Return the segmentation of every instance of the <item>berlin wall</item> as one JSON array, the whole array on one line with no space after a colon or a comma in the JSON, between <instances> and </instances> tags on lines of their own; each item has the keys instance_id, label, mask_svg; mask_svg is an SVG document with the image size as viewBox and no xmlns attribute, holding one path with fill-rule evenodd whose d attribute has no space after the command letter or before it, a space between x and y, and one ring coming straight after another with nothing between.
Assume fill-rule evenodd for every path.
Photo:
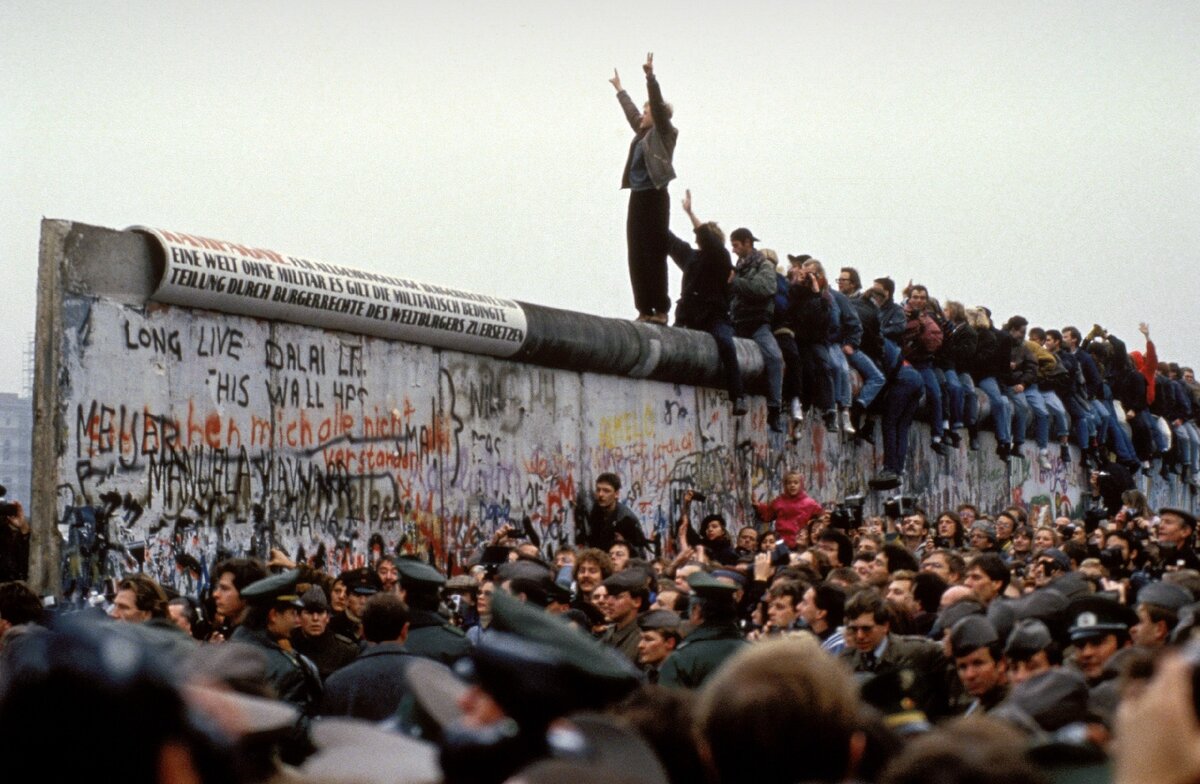
<instances>
[{"instance_id":1,"label":"berlin wall","mask_svg":"<svg viewBox=\"0 0 1200 784\"><path fill-rule=\"evenodd\" d=\"M547 552L573 537L575 517L588 507L593 479L608 470L624 478L623 498L651 531L668 539L682 493L691 487L708 495L702 511L722 511L734 522L751 518L750 503L779 493L784 468L802 470L811 496L826 502L862 491L881 463L881 453L806 421L796 441L769 432L761 395L743 420L734 419L719 387L715 346L705 334L572 313L380 276L282 254L166 232L117 231L48 219L42 229L35 397L33 580L41 590L84 593L108 578L143 570L184 592L198 589L216 559L229 554L265 556L275 547L294 557L315 557L332 572L364 563L373 548L428 554L439 566L454 569L503 523L531 529ZM903 490L932 513L969 500L990 511L1015 502L1042 516L1073 513L1085 478L1076 463L1055 461L1050 472L1018 460L1009 469L993 455L990 434L983 450L939 458L928 449L928 429L916 426ZM754 344L739 340L739 358L753 384L762 374ZM1146 482L1154 503L1183 501L1179 487ZM868 499L868 513L882 509L882 493Z\"/></svg>"}]
</instances>

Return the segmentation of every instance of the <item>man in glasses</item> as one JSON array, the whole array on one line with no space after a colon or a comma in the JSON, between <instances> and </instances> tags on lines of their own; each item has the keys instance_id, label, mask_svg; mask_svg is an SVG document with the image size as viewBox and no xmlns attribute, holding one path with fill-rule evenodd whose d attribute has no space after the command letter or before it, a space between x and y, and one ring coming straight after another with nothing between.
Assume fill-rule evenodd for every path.
<instances>
[{"instance_id":1,"label":"man in glasses","mask_svg":"<svg viewBox=\"0 0 1200 784\"><path fill-rule=\"evenodd\" d=\"M918 707L929 716L941 715L945 709L944 677L948 662L940 644L920 637L891 634L889 612L884 598L876 590L863 590L850 598L846 604L844 634L847 646L840 656L860 679L867 680L873 675L909 671L915 680L910 695Z\"/></svg>"}]
</instances>

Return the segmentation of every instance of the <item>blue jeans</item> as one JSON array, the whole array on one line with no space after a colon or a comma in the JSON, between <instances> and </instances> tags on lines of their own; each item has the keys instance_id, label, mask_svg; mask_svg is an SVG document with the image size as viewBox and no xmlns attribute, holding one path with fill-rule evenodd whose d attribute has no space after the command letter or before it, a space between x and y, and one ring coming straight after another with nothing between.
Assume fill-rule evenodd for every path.
<instances>
[{"instance_id":1,"label":"blue jeans","mask_svg":"<svg viewBox=\"0 0 1200 784\"><path fill-rule=\"evenodd\" d=\"M826 350L833 384L834 398L837 405L843 407L850 407L852 389L849 364L840 344L826 344Z\"/></svg>"},{"instance_id":2,"label":"blue jeans","mask_svg":"<svg viewBox=\"0 0 1200 784\"><path fill-rule=\"evenodd\" d=\"M1042 394L1051 417L1052 430L1050 436L1057 438L1069 435L1070 427L1067 411L1062 401L1054 391L1045 390Z\"/></svg>"},{"instance_id":3,"label":"blue jeans","mask_svg":"<svg viewBox=\"0 0 1200 784\"><path fill-rule=\"evenodd\" d=\"M1194 474L1200 474L1200 429L1193 422L1185 421L1183 427L1187 434L1191 447L1191 465Z\"/></svg>"},{"instance_id":4,"label":"blue jeans","mask_svg":"<svg viewBox=\"0 0 1200 784\"><path fill-rule=\"evenodd\" d=\"M1044 449L1048 447L1050 432L1050 411L1045 397L1037 385L1031 385L1022 393L1033 415L1035 432L1035 440L1039 449Z\"/></svg>"},{"instance_id":5,"label":"blue jeans","mask_svg":"<svg viewBox=\"0 0 1200 784\"><path fill-rule=\"evenodd\" d=\"M715 320L708 325L708 331L713 337L717 345L718 352L725 377L727 392L731 401L743 395L743 386L734 343L734 333L732 325L726 320Z\"/></svg>"},{"instance_id":6,"label":"blue jeans","mask_svg":"<svg viewBox=\"0 0 1200 784\"><path fill-rule=\"evenodd\" d=\"M1013 402L1002 393L999 385L994 377L990 376L981 380L978 385L979 389L983 390L989 400L997 440L1002 443L1011 444L1013 440L1012 426L1013 422Z\"/></svg>"},{"instance_id":7,"label":"blue jeans","mask_svg":"<svg viewBox=\"0 0 1200 784\"><path fill-rule=\"evenodd\" d=\"M899 475L903 474L906 461L910 428L919 404L923 382L919 373L911 367L902 365L886 391L884 413L882 420L883 448L883 467Z\"/></svg>"},{"instance_id":8,"label":"blue jeans","mask_svg":"<svg viewBox=\"0 0 1200 784\"><path fill-rule=\"evenodd\" d=\"M1019 446L1025 442L1028 432L1029 422L1032 414L1030 406L1023 392L1016 392L1013 386L1005 386L1004 391L1006 396L1012 405L1013 415L1013 426L1012 430L1013 440L1013 446Z\"/></svg>"},{"instance_id":9,"label":"blue jeans","mask_svg":"<svg viewBox=\"0 0 1200 784\"><path fill-rule=\"evenodd\" d=\"M943 379L945 396L947 403L944 414L949 421L953 429L962 428L964 419L964 391L955 371L951 370L936 370L936 373Z\"/></svg>"},{"instance_id":10,"label":"blue jeans","mask_svg":"<svg viewBox=\"0 0 1200 784\"><path fill-rule=\"evenodd\" d=\"M752 339L758 346L763 356L767 380L767 398L768 408L777 412L781 409L782 391L783 361L782 353L769 325L763 323L752 330L745 326L739 325L737 329L738 336Z\"/></svg>"},{"instance_id":11,"label":"blue jeans","mask_svg":"<svg viewBox=\"0 0 1200 784\"><path fill-rule=\"evenodd\" d=\"M1187 428L1187 424L1176 425L1172 423L1171 428L1178 450L1178 454L1179 462L1186 466L1192 466L1194 461L1197 449L1200 449L1200 444L1193 443L1192 433Z\"/></svg>"},{"instance_id":12,"label":"blue jeans","mask_svg":"<svg viewBox=\"0 0 1200 784\"><path fill-rule=\"evenodd\" d=\"M923 383L927 402L929 406L932 437L936 440L940 440L943 432L943 406L941 390L935 373L931 363L927 361L911 365L919 373Z\"/></svg>"},{"instance_id":13,"label":"blue jeans","mask_svg":"<svg viewBox=\"0 0 1200 784\"><path fill-rule=\"evenodd\" d=\"M869 356L858 350L847 357L847 362L862 376L863 384L856 400L865 408L869 408L884 386L886 381L885 377Z\"/></svg>"},{"instance_id":14,"label":"blue jeans","mask_svg":"<svg viewBox=\"0 0 1200 784\"><path fill-rule=\"evenodd\" d=\"M1134 447L1129 435L1117 420L1115 409L1111 401L1092 400L1092 408L1098 415L1102 424L1098 432L1098 436L1103 433L1103 438L1115 451L1119 460L1123 462L1132 462L1138 460Z\"/></svg>"},{"instance_id":15,"label":"blue jeans","mask_svg":"<svg viewBox=\"0 0 1200 784\"><path fill-rule=\"evenodd\" d=\"M1088 449L1091 439L1097 436L1097 428L1093 412L1090 406L1085 406L1083 401L1075 395L1069 395L1062 401L1070 417L1077 442L1081 449Z\"/></svg>"},{"instance_id":16,"label":"blue jeans","mask_svg":"<svg viewBox=\"0 0 1200 784\"><path fill-rule=\"evenodd\" d=\"M963 400L962 411L962 423L974 429L978 424L978 398L975 391L974 381L969 373L957 370L954 374L962 389Z\"/></svg>"}]
</instances>

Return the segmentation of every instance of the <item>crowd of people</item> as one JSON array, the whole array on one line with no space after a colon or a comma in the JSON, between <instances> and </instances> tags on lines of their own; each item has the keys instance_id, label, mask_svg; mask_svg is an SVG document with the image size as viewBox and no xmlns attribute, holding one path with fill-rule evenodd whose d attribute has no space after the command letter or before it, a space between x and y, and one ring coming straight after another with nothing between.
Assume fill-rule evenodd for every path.
<instances>
[{"instance_id":1,"label":"crowd of people","mask_svg":"<svg viewBox=\"0 0 1200 784\"><path fill-rule=\"evenodd\" d=\"M1145 350L1128 350L1123 340L1096 324L1086 335L1073 325L1054 329L1032 326L1019 314L1000 322L985 305L970 307L949 298L940 304L924 285L909 283L899 293L891 277L878 277L868 287L856 267L843 266L831 282L822 262L807 255L789 255L786 268L773 250L756 248L759 239L744 226L728 235L734 263L719 224L696 217L690 190L681 203L694 229L695 247L670 231L668 184L676 177L671 161L678 133L654 72L652 53L644 65L649 98L640 114L616 74L611 81L634 133L621 184L630 191L627 231L630 273L639 320L666 326L670 309L667 280L667 257L682 269L681 295L675 307L675 325L710 333L716 342L733 414L741 416L749 409L732 339L753 339L762 353L769 427L798 436L807 411L819 418L826 429L873 442L879 419L885 465L871 483L877 489L897 488L904 471L909 431L917 411L923 407L931 428L931 448L942 457L961 447L980 449L979 429L986 426L996 433L998 459L1032 459L1049 471L1053 447L1069 463L1071 440L1081 449L1081 468L1106 468L1110 456L1128 472L1158 470L1164 477L1179 476L1192 490L1200 489L1200 388L1192 369L1159 359L1144 323ZM1036 453L1027 456L1023 446L1032 432Z\"/></svg>"},{"instance_id":2,"label":"crowd of people","mask_svg":"<svg viewBox=\"0 0 1200 784\"><path fill-rule=\"evenodd\" d=\"M124 781L761 782L1047 782L1065 778L1150 784L1200 781L1200 718L1193 681L1199 659L1200 558L1195 551L1196 517L1184 508L1150 509L1139 490L1126 489L1111 509L1097 481L1080 517L1033 525L1019 506L985 511L969 504L930 514L898 496L881 518L808 497L798 472L789 472L778 497L754 504L754 521L733 531L717 512L692 521L699 493L687 492L669 542L645 536L632 511L620 501L621 477L600 474L590 507L578 513L573 544L553 548L504 525L472 554L465 573L449 576L417 557L376 550L370 565L334 575L275 550L268 561L236 556L217 563L202 597L176 595L145 574L128 574L95 606L51 613L23 581L0 582L0 746L11 770L52 770L62 777L119 770Z\"/></svg>"},{"instance_id":3,"label":"crowd of people","mask_svg":"<svg viewBox=\"0 0 1200 784\"><path fill-rule=\"evenodd\" d=\"M1146 325L1141 353L1102 328L1033 329L1018 315L995 327L989 309L934 299L925 286L879 277L866 287L858 270L843 266L832 285L820 260L789 254L786 270L746 227L729 234L735 265L718 224L697 218L689 191L682 204L694 227L695 247L669 232L667 187L677 135L648 55L644 67L650 99L640 113L615 72L611 81L634 134L622 181L629 190L630 269L640 321L667 324L666 256L684 270L675 323L713 335L735 415L748 411L733 338L752 338L763 354L770 428L794 434L808 417L830 430L873 442L879 419L885 462L872 487L899 486L913 417L926 406L934 451L979 450L982 426L995 430L999 460L1022 459L1030 431L1043 468L1057 443L1066 462L1073 438L1091 478L1077 517L1032 521L1022 506L925 510L898 495L875 517L848 500L823 504L806 493L802 473L786 472L780 495L754 503L752 519L733 527L721 512L694 513L705 487L685 491L670 536L649 535L621 497L622 477L600 473L568 545L535 541L512 525L503 525L451 576L420 555L371 546L368 565L332 574L322 562L272 550L267 559L229 556L211 566L197 596L182 595L142 572L125 575L84 607L55 607L21 581L32 531L18 503L0 515L0 758L13 780L115 775L123 782L446 782L452 784L635 782L649 784L834 782L1016 784L1074 780L1145 784L1200 783L1200 568L1194 514L1186 508L1151 508L1132 477L1153 469L1200 488L1200 390L1190 369L1159 361Z\"/></svg>"}]
</instances>

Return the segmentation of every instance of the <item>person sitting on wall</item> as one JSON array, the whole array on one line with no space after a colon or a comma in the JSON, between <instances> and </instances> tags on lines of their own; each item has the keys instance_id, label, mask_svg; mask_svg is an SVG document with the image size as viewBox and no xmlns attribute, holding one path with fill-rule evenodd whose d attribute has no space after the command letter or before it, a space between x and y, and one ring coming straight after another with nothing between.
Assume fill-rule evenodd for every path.
<instances>
[{"instance_id":1,"label":"person sitting on wall","mask_svg":"<svg viewBox=\"0 0 1200 784\"><path fill-rule=\"evenodd\" d=\"M764 361L767 386L768 425L773 432L786 433L787 426L781 415L783 368L783 356L772 329L772 319L777 288L775 267L754 245L757 239L749 229L743 227L734 230L730 236L731 246L738 259L730 282L731 296L731 314L737 336L753 340L758 345Z\"/></svg>"},{"instance_id":2,"label":"person sitting on wall","mask_svg":"<svg viewBox=\"0 0 1200 784\"><path fill-rule=\"evenodd\" d=\"M632 557L643 558L648 550L653 549L653 543L645 536L639 520L629 508L617 500L622 481L615 473L605 472L598 476L595 483L594 503L585 516L586 528L577 527L575 540L577 545L595 548L607 552L615 541L625 541L630 547Z\"/></svg>"},{"instance_id":3,"label":"person sitting on wall","mask_svg":"<svg viewBox=\"0 0 1200 784\"><path fill-rule=\"evenodd\" d=\"M697 246L696 250L669 231L668 253L683 273L681 296L676 305L676 326L708 332L715 340L729 398L735 416L745 415L747 409L742 380L733 340L734 334L729 315L729 284L734 272L729 251L725 249L725 235L715 222L701 222L693 212L691 192L687 189L682 205L694 228Z\"/></svg>"}]
</instances>

